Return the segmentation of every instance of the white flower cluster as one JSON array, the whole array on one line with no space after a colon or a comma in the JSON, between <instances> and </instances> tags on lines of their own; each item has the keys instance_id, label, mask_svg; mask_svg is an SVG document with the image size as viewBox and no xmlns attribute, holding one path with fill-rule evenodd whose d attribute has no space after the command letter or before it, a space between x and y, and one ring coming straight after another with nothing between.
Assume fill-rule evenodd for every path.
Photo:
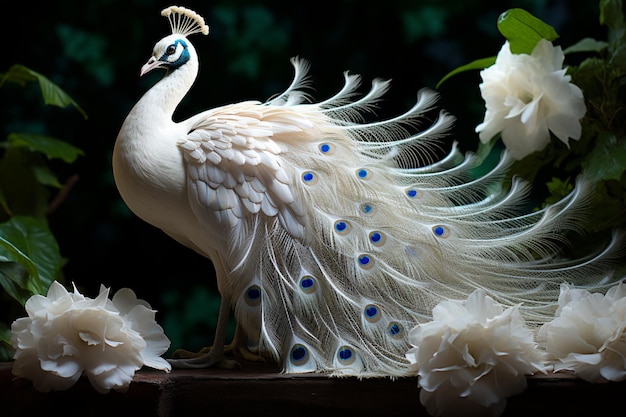
<instances>
[{"instance_id":1,"label":"white flower cluster","mask_svg":"<svg viewBox=\"0 0 626 417\"><path fill-rule=\"evenodd\" d=\"M586 107L581 89L570 82L571 78L563 67L564 55L560 46L554 47L550 41L542 39L536 46L531 54L512 54L507 41L497 55L495 64L481 71L482 82L480 86L481 93L486 105L486 111L483 122L475 128L484 144L500 133L505 146L513 157L518 160L534 152L544 149L550 140L550 132L567 145L570 138L579 140L582 130L580 120L586 113Z\"/></svg>"},{"instance_id":2,"label":"white flower cluster","mask_svg":"<svg viewBox=\"0 0 626 417\"><path fill-rule=\"evenodd\" d=\"M419 325L409 332L409 341L413 347L406 354L413 370L418 376L418 384L421 388L420 399L431 416L500 416L504 411L507 398L526 390L526 376L551 369L555 371L570 371L586 381L597 383L626 380L626 285L622 282L603 294L562 286L555 318L539 328L536 344L533 332L527 328L516 307L505 309L482 291L475 291L464 301L451 300L442 302L433 309L433 321Z\"/></svg>"},{"instance_id":3,"label":"white flower cluster","mask_svg":"<svg viewBox=\"0 0 626 417\"><path fill-rule=\"evenodd\" d=\"M35 295L28 300L25 306L28 315L13 322L11 330L12 343L15 350L13 369L14 375L32 380L36 390L45 391L69 389L84 373L98 392L105 393L111 389L126 390L136 372L142 365L170 372L171 366L161 355L166 352L171 343L155 320L155 312L148 303L137 298L134 292L127 288L121 289L109 300L109 289L101 287L98 297L94 299L83 296L74 287L74 292L68 292L63 285L55 281L50 287L47 296Z\"/></svg>"},{"instance_id":4,"label":"white flower cluster","mask_svg":"<svg viewBox=\"0 0 626 417\"><path fill-rule=\"evenodd\" d=\"M546 349L554 361L554 371L568 370L574 372L581 378L592 383L601 383L611 381L622 381L626 379L626 287L623 282L608 290L605 295L562 286L559 301L559 306L554 320L542 326L538 335L538 340Z\"/></svg>"},{"instance_id":5,"label":"white flower cluster","mask_svg":"<svg viewBox=\"0 0 626 417\"><path fill-rule=\"evenodd\" d=\"M533 334L525 325L517 307L512 307L505 310L483 292L477 289L465 302L452 300L442 302L433 309L433 321L415 327L409 334L409 341L414 347L405 354L419 376L420 400L432 416L462 415L467 416L487 414L498 415L504 411L507 397L523 392L526 388L526 375L545 371L543 354L536 349Z\"/></svg>"}]
</instances>

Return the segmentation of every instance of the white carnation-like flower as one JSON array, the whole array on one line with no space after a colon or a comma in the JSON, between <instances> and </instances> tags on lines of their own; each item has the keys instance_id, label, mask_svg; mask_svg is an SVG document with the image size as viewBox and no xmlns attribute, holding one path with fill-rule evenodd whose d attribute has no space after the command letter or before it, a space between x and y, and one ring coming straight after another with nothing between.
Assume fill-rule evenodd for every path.
<instances>
[{"instance_id":1,"label":"white carnation-like flower","mask_svg":"<svg viewBox=\"0 0 626 417\"><path fill-rule=\"evenodd\" d=\"M626 380L626 286L622 282L609 289L605 295L563 285L559 299L559 306L553 320L543 325L538 334L538 341L555 361L554 371L567 370L575 372L580 378L590 382L598 383Z\"/></svg>"},{"instance_id":2,"label":"white carnation-like flower","mask_svg":"<svg viewBox=\"0 0 626 417\"><path fill-rule=\"evenodd\" d=\"M109 289L102 286L96 299L85 297L74 288L74 292L69 292L55 280L50 287L47 296L35 295L28 299L25 305L28 316L15 320L11 327L11 337L15 351L13 369L14 375L32 380L35 389L44 392L69 389L84 373L98 392L105 393L111 389L126 390L136 371L144 365L169 372L172 366L160 356L169 348L170 342L159 325L155 321L155 312L148 303L137 298L134 292L127 288L120 289L109 301Z\"/></svg>"},{"instance_id":3,"label":"white carnation-like flower","mask_svg":"<svg viewBox=\"0 0 626 417\"><path fill-rule=\"evenodd\" d=\"M486 105L486 111L483 122L476 127L481 141L485 143L501 132L503 142L513 157L518 160L534 152L542 150L550 141L550 131L559 139L567 145L570 138L578 140L582 131L580 120L586 112L583 94L579 87L569 82L571 78L563 67L564 55L560 46L554 47L550 41L542 39L536 46L531 54L512 54L507 41L498 54L495 64L481 71L482 82L480 86L481 93Z\"/></svg>"},{"instance_id":4,"label":"white carnation-like flower","mask_svg":"<svg viewBox=\"0 0 626 417\"><path fill-rule=\"evenodd\" d=\"M526 375L546 371L542 352L537 349L532 331L527 328L517 306L505 309L481 290L477 290L470 295L465 302L452 300L442 302L433 309L433 321L417 326L410 331L409 340L413 347L406 354L413 370L417 371L421 402L432 416L472 416L483 415L498 416L505 410L507 397L523 392L527 385Z\"/></svg>"}]
</instances>

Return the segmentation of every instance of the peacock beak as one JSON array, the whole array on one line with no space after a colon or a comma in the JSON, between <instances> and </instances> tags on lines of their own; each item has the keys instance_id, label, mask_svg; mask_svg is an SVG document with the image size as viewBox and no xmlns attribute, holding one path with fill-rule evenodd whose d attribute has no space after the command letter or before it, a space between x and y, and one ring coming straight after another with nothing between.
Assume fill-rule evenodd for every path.
<instances>
[{"instance_id":1,"label":"peacock beak","mask_svg":"<svg viewBox=\"0 0 626 417\"><path fill-rule=\"evenodd\" d=\"M152 70L161 66L162 62L158 60L157 60L154 56L149 59L147 63L143 65L140 72L140 76L142 76L148 72Z\"/></svg>"}]
</instances>

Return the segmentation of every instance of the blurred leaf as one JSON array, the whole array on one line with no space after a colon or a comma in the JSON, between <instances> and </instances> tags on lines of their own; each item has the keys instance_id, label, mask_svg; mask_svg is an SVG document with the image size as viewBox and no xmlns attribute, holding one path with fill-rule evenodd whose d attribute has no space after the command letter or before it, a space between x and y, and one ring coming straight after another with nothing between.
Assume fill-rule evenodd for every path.
<instances>
[{"instance_id":1,"label":"blurred leaf","mask_svg":"<svg viewBox=\"0 0 626 417\"><path fill-rule=\"evenodd\" d=\"M72 163L76 160L78 156L84 155L83 151L79 148L75 147L64 141L45 135L30 133L12 133L7 137L11 147L19 147L21 146L26 147L31 151L43 153L49 159L60 159L67 163Z\"/></svg>"},{"instance_id":2,"label":"blurred leaf","mask_svg":"<svg viewBox=\"0 0 626 417\"><path fill-rule=\"evenodd\" d=\"M0 362L5 362L11 360L13 357L13 353L11 338L11 332L10 327L6 323L0 322Z\"/></svg>"},{"instance_id":3,"label":"blurred leaf","mask_svg":"<svg viewBox=\"0 0 626 417\"><path fill-rule=\"evenodd\" d=\"M608 43L604 41L600 41L590 38L584 38L575 44L568 47L563 51L565 54L583 52L600 52L608 47Z\"/></svg>"},{"instance_id":4,"label":"blurred leaf","mask_svg":"<svg viewBox=\"0 0 626 417\"><path fill-rule=\"evenodd\" d=\"M22 277L9 270L8 274L6 269L0 272L4 279L3 284L8 280L17 283L20 287L34 294L42 294L46 292L52 282L57 278L63 262L56 239L45 225L32 217L20 216L15 216L0 225L0 256L6 261L19 263L29 274L25 283Z\"/></svg>"},{"instance_id":5,"label":"blurred leaf","mask_svg":"<svg viewBox=\"0 0 626 417\"><path fill-rule=\"evenodd\" d=\"M31 276L21 263L6 260L4 257L0 256L0 286L5 290L6 294L22 306L23 306L32 295L41 292L32 288L32 280Z\"/></svg>"},{"instance_id":6,"label":"blurred leaf","mask_svg":"<svg viewBox=\"0 0 626 417\"><path fill-rule=\"evenodd\" d=\"M546 185L550 194L544 202L544 206L554 204L559 202L565 197L572 191L574 187L569 178L562 180L556 177L552 177L551 181L547 182Z\"/></svg>"},{"instance_id":7,"label":"blurred leaf","mask_svg":"<svg viewBox=\"0 0 626 417\"><path fill-rule=\"evenodd\" d=\"M473 61L470 63L459 67L451 71L447 74L437 83L436 88L438 88L445 81L451 77L459 73L470 70L479 70L489 67L495 63L496 57L492 57L484 58Z\"/></svg>"},{"instance_id":8,"label":"blurred leaf","mask_svg":"<svg viewBox=\"0 0 626 417\"><path fill-rule=\"evenodd\" d=\"M419 5L417 9L408 11L402 14L405 34L408 42L413 42L420 38L427 36L431 38L436 38L444 33L446 29L445 20L448 12L444 7L436 6L427 6Z\"/></svg>"},{"instance_id":9,"label":"blurred leaf","mask_svg":"<svg viewBox=\"0 0 626 417\"><path fill-rule=\"evenodd\" d=\"M46 166L43 154L32 152L25 147L9 147L0 160L0 185L4 198L4 203L7 208L6 212L11 215L25 215L35 217L44 222L47 215L48 199L51 193L40 181L37 170Z\"/></svg>"},{"instance_id":10,"label":"blurred leaf","mask_svg":"<svg viewBox=\"0 0 626 417\"><path fill-rule=\"evenodd\" d=\"M596 145L591 150L588 158L583 165L585 171L585 175L593 181L608 180L610 179L619 180L622 176L626 168L626 140L621 140L612 132L606 132L599 135Z\"/></svg>"},{"instance_id":11,"label":"blurred leaf","mask_svg":"<svg viewBox=\"0 0 626 417\"><path fill-rule=\"evenodd\" d=\"M0 342L5 342L11 344L10 333L10 328L4 323L0 322Z\"/></svg>"},{"instance_id":12,"label":"blurred leaf","mask_svg":"<svg viewBox=\"0 0 626 417\"><path fill-rule=\"evenodd\" d=\"M609 30L607 36L610 43L619 42L624 37L625 29L625 25L623 11L623 0L600 0L600 23L606 26Z\"/></svg>"},{"instance_id":13,"label":"blurred leaf","mask_svg":"<svg viewBox=\"0 0 626 417\"><path fill-rule=\"evenodd\" d=\"M83 109L64 91L46 77L22 65L16 64L9 68L8 72L2 75L0 82L0 87L7 81L14 82L24 86L27 82L36 81L38 82L44 102L48 105L52 105L64 108L70 105L74 106L87 120L87 115Z\"/></svg>"},{"instance_id":14,"label":"blurred leaf","mask_svg":"<svg viewBox=\"0 0 626 417\"><path fill-rule=\"evenodd\" d=\"M553 41L559 37L554 28L522 9L516 8L507 11L501 14L498 20L497 25L499 31L509 42L511 52L518 54L531 54L534 48L541 39L545 39L549 41Z\"/></svg>"},{"instance_id":15,"label":"blurred leaf","mask_svg":"<svg viewBox=\"0 0 626 417\"><path fill-rule=\"evenodd\" d=\"M106 86L110 86L114 83L115 73L113 67L113 63L107 55L108 39L102 35L90 33L80 29L65 24L61 24L56 27L56 32L61 41L64 50L64 54L74 60L84 65L88 72L102 85Z\"/></svg>"},{"instance_id":16,"label":"blurred leaf","mask_svg":"<svg viewBox=\"0 0 626 417\"><path fill-rule=\"evenodd\" d=\"M260 5L252 5L244 7L229 6L217 6L214 11L215 17L225 29L228 49L233 50L235 58L228 65L228 69L235 74L242 74L250 78L257 78L262 60L285 46L289 40L288 28L276 21L275 15L268 7Z\"/></svg>"}]
</instances>

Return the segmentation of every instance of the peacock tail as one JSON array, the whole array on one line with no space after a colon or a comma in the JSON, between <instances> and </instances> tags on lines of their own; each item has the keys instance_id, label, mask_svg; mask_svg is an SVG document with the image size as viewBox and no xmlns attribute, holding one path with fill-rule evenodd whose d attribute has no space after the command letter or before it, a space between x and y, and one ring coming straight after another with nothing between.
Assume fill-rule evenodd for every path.
<instances>
[{"instance_id":1,"label":"peacock tail","mask_svg":"<svg viewBox=\"0 0 626 417\"><path fill-rule=\"evenodd\" d=\"M388 88L390 82L375 80L368 94L354 99L361 78L345 73L345 85L334 97L319 103L308 103L301 89L306 85L307 62L292 58L296 76L291 88L266 103L244 103L215 110L179 146L184 149L195 205L209 210L228 235L222 250L227 282L221 283L233 296L236 319L249 336L249 346L269 353L284 365L286 372L328 371L340 374L400 376L406 372L407 330L430 319L432 308L444 299L462 299L478 288L509 307L519 304L528 323L540 324L553 318L561 282L565 281L595 288L614 283L604 275L601 260L611 256L615 243L588 260L558 260L564 231L578 228L591 185L581 179L569 197L546 209L529 213L517 213L530 188L518 178L506 189L500 186L512 161L505 150L498 165L476 180L471 173L481 161L473 154L462 155L455 144L444 158L430 162L439 139L447 134L455 119L442 110L433 121L427 118L436 104L437 93L423 89L414 107L396 118L368 123L363 122ZM229 125L233 133L227 139L205 134L209 125Z\"/></svg>"}]
</instances>

